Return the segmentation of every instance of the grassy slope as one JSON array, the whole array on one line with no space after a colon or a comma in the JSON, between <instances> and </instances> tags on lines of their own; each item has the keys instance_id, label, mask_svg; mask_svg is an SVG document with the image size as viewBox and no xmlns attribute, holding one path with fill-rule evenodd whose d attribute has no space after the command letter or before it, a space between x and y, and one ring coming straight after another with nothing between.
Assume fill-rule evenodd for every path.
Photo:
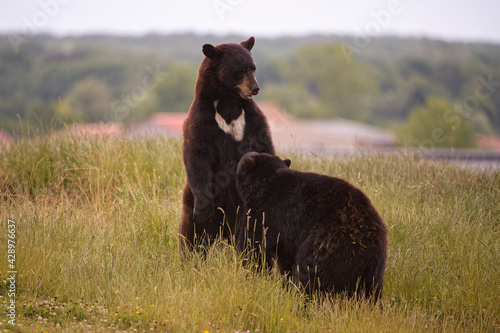
<instances>
[{"instance_id":1,"label":"grassy slope","mask_svg":"<svg viewBox=\"0 0 500 333\"><path fill-rule=\"evenodd\" d=\"M292 159L292 168L345 178L365 191L388 223L390 244L382 308L336 297L306 303L302 295L292 288L284 288L278 274L260 275L244 269L232 247L221 243L210 251L205 261L193 255L183 262L177 252L177 230L181 209L181 190L185 178L179 141L155 138L134 140L102 138L84 140L67 134L53 134L39 139L24 139L0 153L1 233L1 249L7 249L7 218L17 222L17 268L18 273L17 320L21 330L51 330L57 327L76 331L128 329L180 332L233 332L237 330L256 332L322 332L417 331L480 332L500 330L500 172L478 173L411 157L378 155L329 160L323 157L305 158L293 153L283 155ZM1 250L0 269L3 280L8 269L6 252ZM0 290L2 308L8 300L5 279ZM0 329L10 328L6 317L2 315Z\"/></svg>"}]
</instances>

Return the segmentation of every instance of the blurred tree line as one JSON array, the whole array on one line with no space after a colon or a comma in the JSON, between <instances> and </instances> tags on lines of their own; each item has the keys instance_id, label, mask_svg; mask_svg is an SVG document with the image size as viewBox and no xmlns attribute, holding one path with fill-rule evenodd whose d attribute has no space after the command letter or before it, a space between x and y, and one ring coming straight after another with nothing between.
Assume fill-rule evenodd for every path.
<instances>
[{"instance_id":1,"label":"blurred tree line","mask_svg":"<svg viewBox=\"0 0 500 333\"><path fill-rule=\"evenodd\" d=\"M428 138L436 137L434 146L474 146L474 134L500 135L500 45L448 43L422 39L374 38L368 46L356 53L354 59L347 59L349 38L332 36L313 36L306 38L257 39L254 55L258 66L257 75L262 89L258 99L278 102L289 113L298 117L320 118L341 117L391 127L397 127L399 141L406 145L418 145L422 132ZM202 60L201 45L208 42L215 44L246 39L238 36L218 37L188 35L150 35L139 38L127 37L93 36L58 38L42 35L33 37L16 52L10 45L6 36L0 36L0 127L8 130L15 127L20 118L35 125L46 127L58 127L70 122L129 122L143 118L154 112L186 112L191 103L199 64Z\"/></svg>"}]
</instances>

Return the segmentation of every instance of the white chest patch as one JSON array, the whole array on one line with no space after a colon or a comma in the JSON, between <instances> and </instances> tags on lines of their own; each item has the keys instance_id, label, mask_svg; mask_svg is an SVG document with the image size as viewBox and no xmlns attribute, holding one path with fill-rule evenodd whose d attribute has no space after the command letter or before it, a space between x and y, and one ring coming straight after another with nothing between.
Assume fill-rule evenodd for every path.
<instances>
[{"instance_id":1,"label":"white chest patch","mask_svg":"<svg viewBox=\"0 0 500 333\"><path fill-rule=\"evenodd\" d=\"M217 112L217 108L218 100L214 101L214 107L216 111L215 115L215 119L217 123L219 128L227 134L231 135L235 141L239 142L243 140L244 135L245 125L245 113L243 109L241 114L238 118L233 120L228 124L222 116Z\"/></svg>"}]
</instances>

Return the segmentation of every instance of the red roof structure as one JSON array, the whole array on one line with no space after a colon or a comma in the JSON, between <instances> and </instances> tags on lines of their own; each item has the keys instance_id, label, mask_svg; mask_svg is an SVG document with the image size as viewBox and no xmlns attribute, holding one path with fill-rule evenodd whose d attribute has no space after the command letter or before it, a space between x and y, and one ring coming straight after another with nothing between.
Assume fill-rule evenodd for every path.
<instances>
[{"instance_id":1,"label":"red roof structure","mask_svg":"<svg viewBox=\"0 0 500 333\"><path fill-rule=\"evenodd\" d=\"M123 127L121 124L113 123L84 123L82 124L74 124L69 127L70 132L78 135L87 136L120 136L123 132Z\"/></svg>"},{"instance_id":2,"label":"red roof structure","mask_svg":"<svg viewBox=\"0 0 500 333\"><path fill-rule=\"evenodd\" d=\"M305 120L296 119L286 114L277 102L257 102L260 108L266 117L271 129L273 141L277 148L291 149L296 148L311 149L321 147L339 149L349 149L363 147L394 147L394 138L390 132L368 125L343 119ZM187 117L187 113L155 113L148 118L130 126L127 131L127 135L144 134L148 135L160 134L175 137L182 137L182 124Z\"/></svg>"},{"instance_id":3,"label":"red roof structure","mask_svg":"<svg viewBox=\"0 0 500 333\"><path fill-rule=\"evenodd\" d=\"M500 151L500 138L498 137L489 137L481 135L478 135L477 139L477 144L479 148L483 148L490 149L497 151Z\"/></svg>"},{"instance_id":4,"label":"red roof structure","mask_svg":"<svg viewBox=\"0 0 500 333\"><path fill-rule=\"evenodd\" d=\"M8 145L14 141L13 137L9 134L6 132L2 130L0 130L0 144L3 145Z\"/></svg>"},{"instance_id":5,"label":"red roof structure","mask_svg":"<svg viewBox=\"0 0 500 333\"><path fill-rule=\"evenodd\" d=\"M171 112L167 113L154 113L149 117L129 127L128 132L129 135L140 134L162 134L174 137L178 137L182 135L182 126L184 121L187 117L188 113L180 113ZM259 106L265 115L270 125L271 129L276 128L280 128L289 124L290 119L276 103L268 102L258 102Z\"/></svg>"},{"instance_id":6,"label":"red roof structure","mask_svg":"<svg viewBox=\"0 0 500 333\"><path fill-rule=\"evenodd\" d=\"M184 121L187 117L187 113L154 113L149 117L130 126L127 131L127 135L151 135L160 134L169 136L174 137L178 137L182 135L182 126Z\"/></svg>"}]
</instances>

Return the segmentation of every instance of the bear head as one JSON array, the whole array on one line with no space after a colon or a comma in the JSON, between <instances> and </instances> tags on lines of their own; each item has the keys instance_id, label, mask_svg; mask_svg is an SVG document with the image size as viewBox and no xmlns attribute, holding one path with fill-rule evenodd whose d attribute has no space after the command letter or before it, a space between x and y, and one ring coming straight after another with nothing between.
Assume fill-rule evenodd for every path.
<instances>
[{"instance_id":1,"label":"bear head","mask_svg":"<svg viewBox=\"0 0 500 333\"><path fill-rule=\"evenodd\" d=\"M204 44L202 50L205 57L200 68L199 76L204 76L207 80L204 89L210 88L218 90L217 94L231 94L242 98L248 100L258 93L260 88L255 76L256 66L251 51L255 42L254 36L239 44L233 43L227 43L214 46L210 44Z\"/></svg>"},{"instance_id":2,"label":"bear head","mask_svg":"<svg viewBox=\"0 0 500 333\"><path fill-rule=\"evenodd\" d=\"M276 156L265 153L249 152L242 156L237 167L237 183L239 188L242 189L243 187L247 188L249 186L261 184L275 175L281 170L288 170L292 162L288 159L283 160Z\"/></svg>"}]
</instances>

